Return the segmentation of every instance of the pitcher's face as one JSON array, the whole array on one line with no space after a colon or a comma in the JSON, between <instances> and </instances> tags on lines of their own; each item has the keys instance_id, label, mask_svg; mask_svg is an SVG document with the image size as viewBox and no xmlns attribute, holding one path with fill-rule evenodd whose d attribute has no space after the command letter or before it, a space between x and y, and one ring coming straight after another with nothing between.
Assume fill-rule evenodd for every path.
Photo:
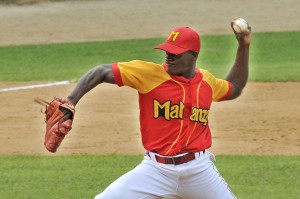
<instances>
[{"instance_id":1,"label":"pitcher's face","mask_svg":"<svg viewBox=\"0 0 300 199\"><path fill-rule=\"evenodd\" d=\"M195 70L195 64L197 57L193 52L189 51L188 51L181 54L172 54L166 51L165 62L168 68L168 72L172 75L176 75L185 76L183 77L189 78L193 77L194 73L195 73L194 68Z\"/></svg>"}]
</instances>

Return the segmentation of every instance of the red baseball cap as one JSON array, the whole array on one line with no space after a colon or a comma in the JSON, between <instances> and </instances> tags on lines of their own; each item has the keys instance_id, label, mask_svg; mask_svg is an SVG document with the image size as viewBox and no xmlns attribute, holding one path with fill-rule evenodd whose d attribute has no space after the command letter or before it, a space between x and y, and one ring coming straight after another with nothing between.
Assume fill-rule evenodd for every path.
<instances>
[{"instance_id":1,"label":"red baseball cap","mask_svg":"<svg viewBox=\"0 0 300 199\"><path fill-rule=\"evenodd\" d=\"M187 27L178 27L180 28L175 28L170 34L166 40L165 43L163 43L155 47L155 49L159 49L173 54L179 54L183 53L187 51L193 51L199 53L201 44L200 37L196 31L191 28Z\"/></svg>"}]
</instances>

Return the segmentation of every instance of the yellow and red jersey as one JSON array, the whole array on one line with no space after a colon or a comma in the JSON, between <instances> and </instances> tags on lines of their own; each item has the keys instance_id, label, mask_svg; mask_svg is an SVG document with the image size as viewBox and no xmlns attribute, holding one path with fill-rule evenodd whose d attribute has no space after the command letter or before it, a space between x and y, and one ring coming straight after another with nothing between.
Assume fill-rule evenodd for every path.
<instances>
[{"instance_id":1,"label":"yellow and red jersey","mask_svg":"<svg viewBox=\"0 0 300 199\"><path fill-rule=\"evenodd\" d=\"M127 62L119 62L112 65L115 81L120 86L128 86L137 90L139 94L140 122L140 129L142 138L142 142L145 149L162 155L166 155L170 156L187 152L198 152L207 149L211 146L212 142L208 119L210 109L212 101L220 101L226 98L230 93L232 85L228 81L216 78L212 74L205 70L196 69L196 75L191 79L187 79L181 76L171 75L167 72L167 66L138 60Z\"/></svg>"}]
</instances>

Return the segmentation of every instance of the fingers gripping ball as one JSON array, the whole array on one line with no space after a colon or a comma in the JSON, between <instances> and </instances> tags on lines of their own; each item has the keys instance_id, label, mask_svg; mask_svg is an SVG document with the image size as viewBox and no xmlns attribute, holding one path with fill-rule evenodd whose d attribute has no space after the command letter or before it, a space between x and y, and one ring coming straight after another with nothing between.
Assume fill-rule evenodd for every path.
<instances>
[{"instance_id":1,"label":"fingers gripping ball","mask_svg":"<svg viewBox=\"0 0 300 199\"><path fill-rule=\"evenodd\" d=\"M232 25L233 29L238 33L244 33L248 32L249 29L249 25L247 21L241 18L235 18L234 20L233 18Z\"/></svg>"},{"instance_id":2,"label":"fingers gripping ball","mask_svg":"<svg viewBox=\"0 0 300 199\"><path fill-rule=\"evenodd\" d=\"M69 100L60 98L54 98L53 102L48 103L42 100L36 100L36 102L41 103L41 101L45 103L46 104L45 117L46 129L44 145L49 152L55 153L64 138L72 128L72 125L75 112L75 108L74 106Z\"/></svg>"}]
</instances>

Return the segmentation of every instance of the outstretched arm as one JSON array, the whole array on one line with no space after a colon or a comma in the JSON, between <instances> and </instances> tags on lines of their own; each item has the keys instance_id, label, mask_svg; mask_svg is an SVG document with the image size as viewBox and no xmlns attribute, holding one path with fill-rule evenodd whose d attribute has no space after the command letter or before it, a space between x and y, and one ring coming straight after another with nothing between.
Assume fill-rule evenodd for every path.
<instances>
[{"instance_id":1,"label":"outstretched arm","mask_svg":"<svg viewBox=\"0 0 300 199\"><path fill-rule=\"evenodd\" d=\"M238 47L235 61L226 79L227 80L232 83L233 87L232 86L232 91L228 97L227 100L233 99L238 97L241 93L247 82L248 78L248 74L249 54L249 49L251 41L251 28L250 26L248 32L244 33L238 33L232 28L234 32L239 45ZM231 28L233 24L233 22L232 21L231 24Z\"/></svg>"},{"instance_id":2,"label":"outstretched arm","mask_svg":"<svg viewBox=\"0 0 300 199\"><path fill-rule=\"evenodd\" d=\"M46 120L46 129L45 140L44 145L46 146L47 150L54 153L57 149L65 137L71 129L75 112L75 108L71 104L76 105L83 95L99 84L105 82L111 83L115 83L115 82L111 65L102 65L104 66L99 66L92 69L83 76L78 83L75 88L72 92L68 97L68 99L59 98L55 98L51 103L47 103L45 112ZM45 103L44 101L38 100L37 103Z\"/></svg>"},{"instance_id":3,"label":"outstretched arm","mask_svg":"<svg viewBox=\"0 0 300 199\"><path fill-rule=\"evenodd\" d=\"M111 65L102 65L94 68L89 71L80 79L75 88L68 97L69 101L70 100L75 106L81 98L88 92L99 84L103 83L104 82L115 84L115 82Z\"/></svg>"}]
</instances>

